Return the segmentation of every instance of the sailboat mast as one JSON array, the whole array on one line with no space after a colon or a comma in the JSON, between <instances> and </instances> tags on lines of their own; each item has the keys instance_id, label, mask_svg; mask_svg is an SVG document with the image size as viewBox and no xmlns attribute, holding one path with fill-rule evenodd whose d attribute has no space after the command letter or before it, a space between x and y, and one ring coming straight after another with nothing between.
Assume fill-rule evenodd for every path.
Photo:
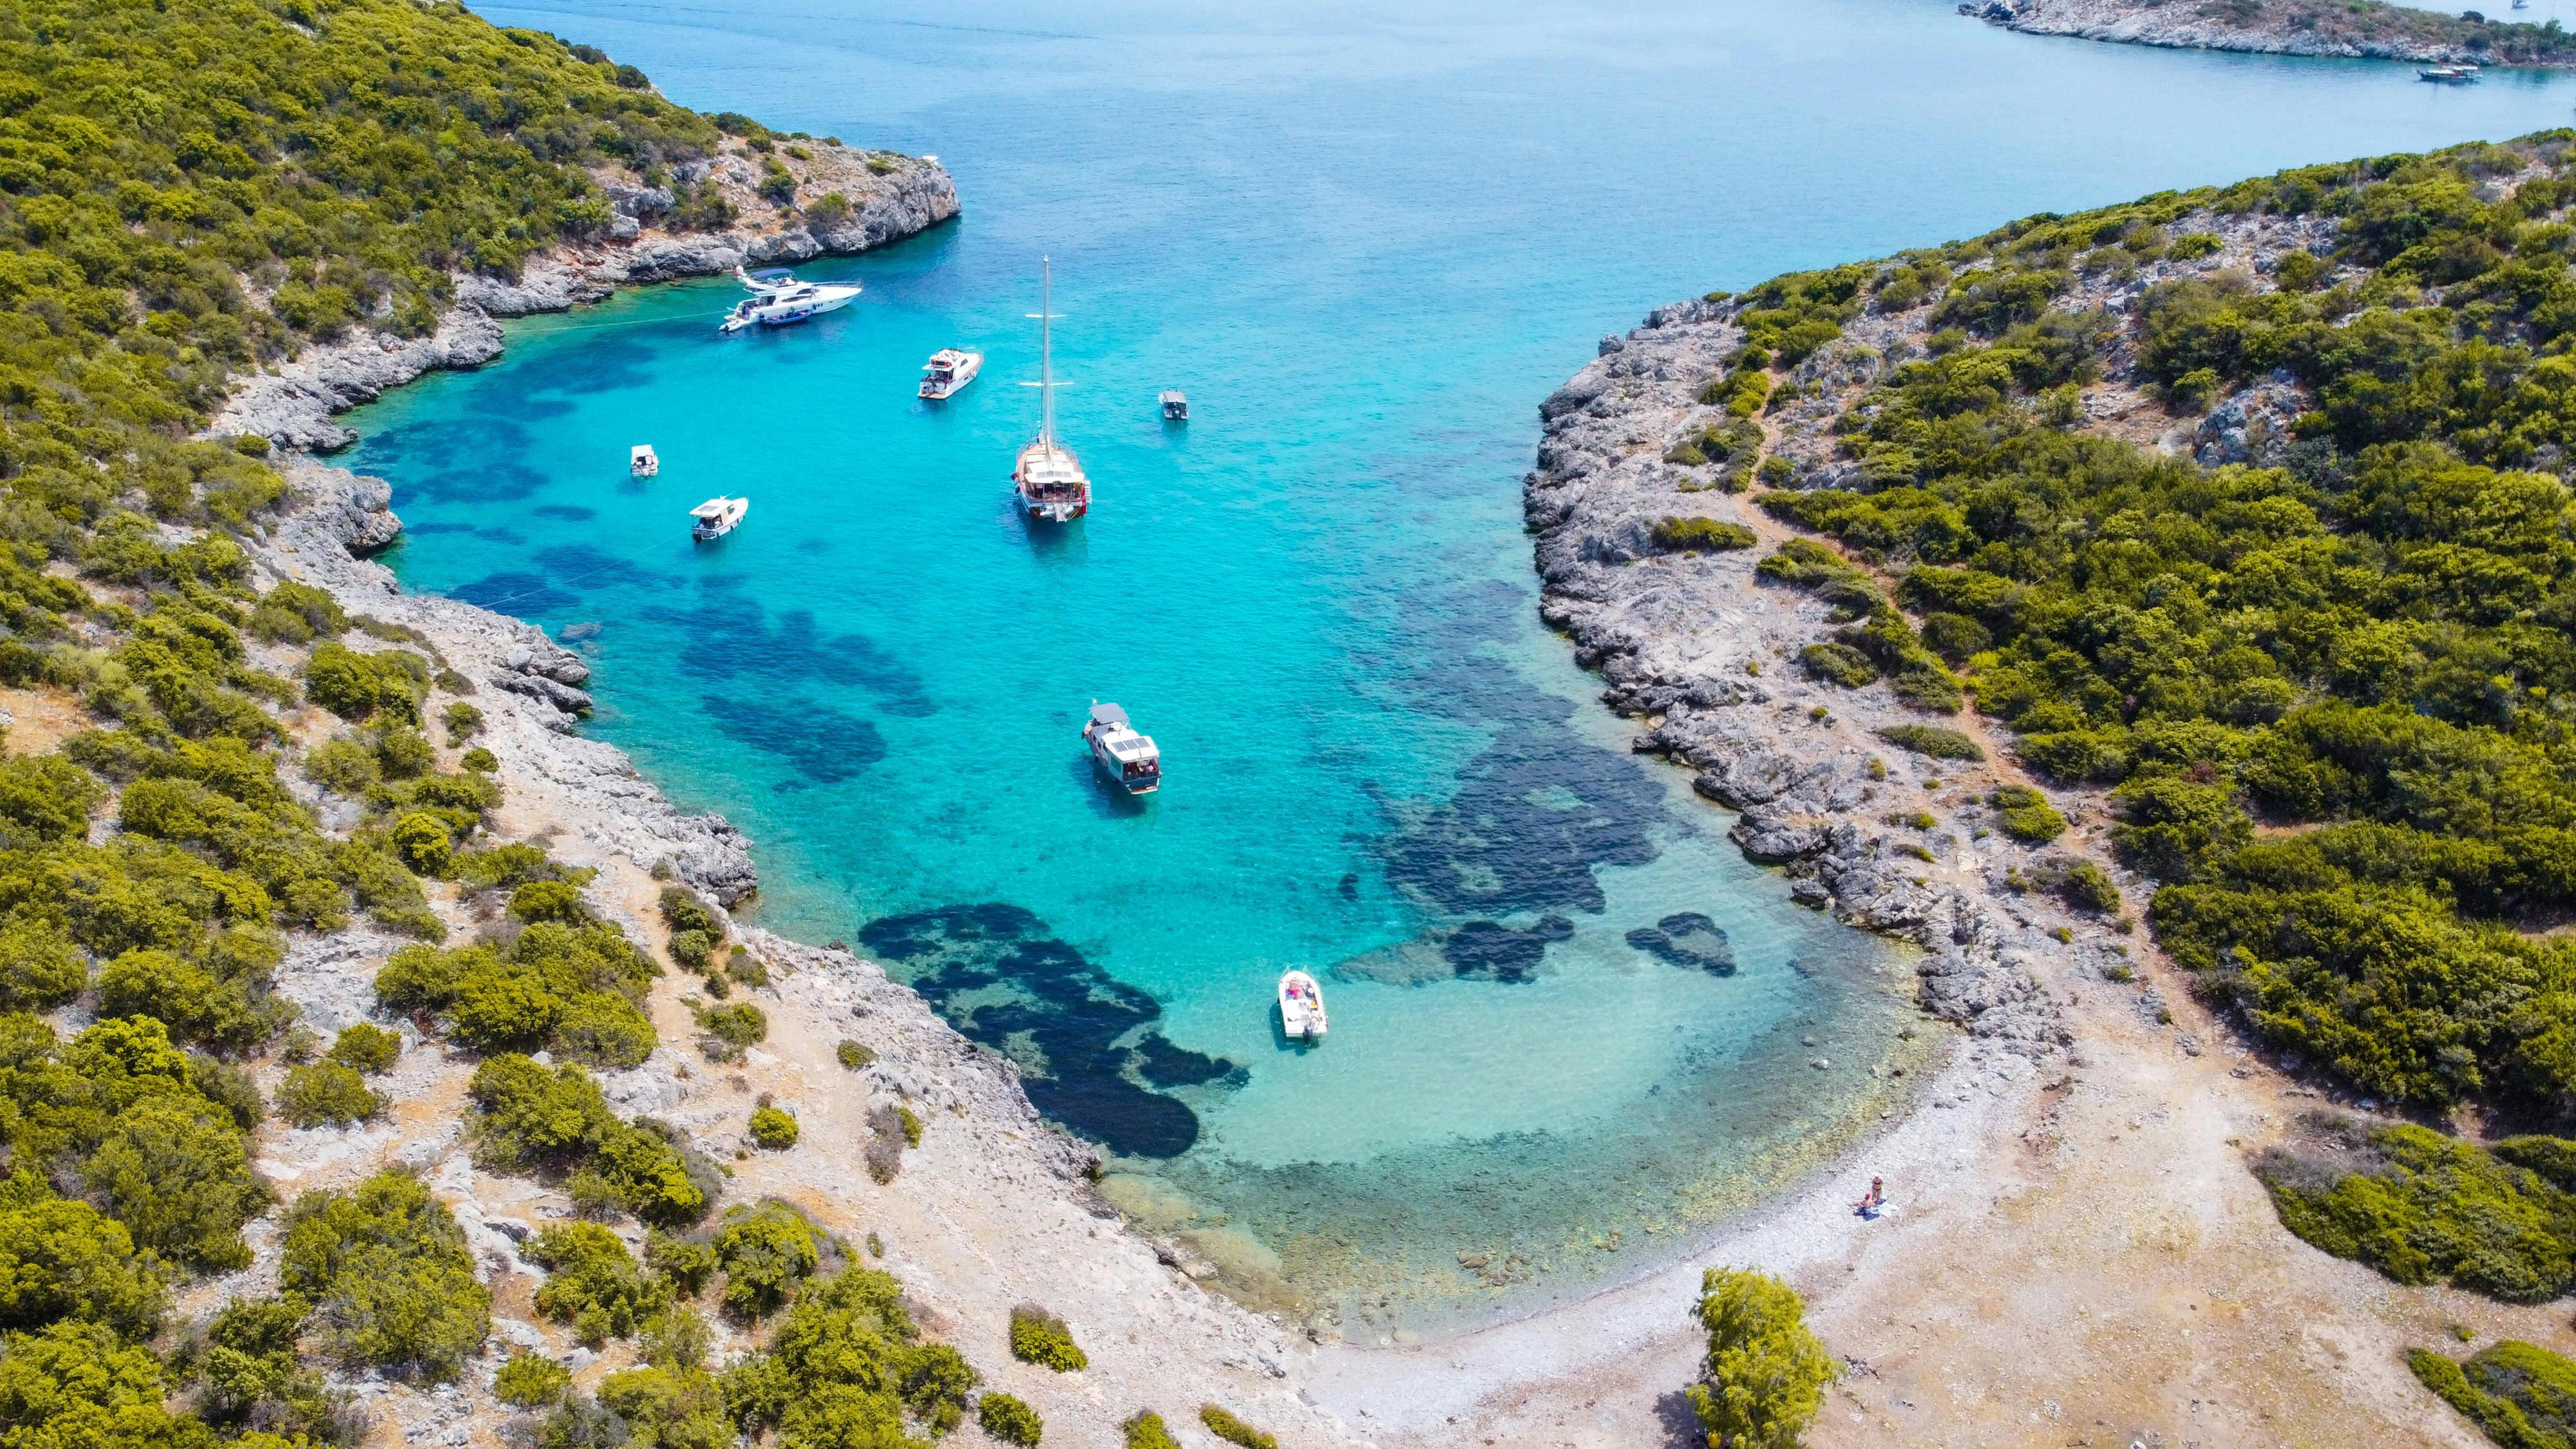
<instances>
[{"instance_id":1,"label":"sailboat mast","mask_svg":"<svg viewBox=\"0 0 2576 1449\"><path fill-rule=\"evenodd\" d=\"M1042 368L1040 387L1042 399L1042 418L1041 441L1053 447L1053 425L1055 412L1051 366L1051 259L1042 256L1042 298L1041 302Z\"/></svg>"}]
</instances>

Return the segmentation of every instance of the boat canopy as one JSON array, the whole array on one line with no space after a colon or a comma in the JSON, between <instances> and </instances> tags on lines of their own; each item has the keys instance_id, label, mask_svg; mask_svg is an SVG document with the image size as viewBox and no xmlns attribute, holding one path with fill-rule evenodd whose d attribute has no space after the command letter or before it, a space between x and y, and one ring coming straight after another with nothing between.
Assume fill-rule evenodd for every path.
<instances>
[{"instance_id":1,"label":"boat canopy","mask_svg":"<svg viewBox=\"0 0 2576 1449\"><path fill-rule=\"evenodd\" d=\"M1112 754L1123 760L1158 754L1158 750L1150 737L1132 734L1126 737L1109 740L1108 747Z\"/></svg>"},{"instance_id":2,"label":"boat canopy","mask_svg":"<svg viewBox=\"0 0 2576 1449\"><path fill-rule=\"evenodd\" d=\"M748 275L755 279L770 280L793 277L792 269L787 267L769 267L751 271Z\"/></svg>"},{"instance_id":3,"label":"boat canopy","mask_svg":"<svg viewBox=\"0 0 2576 1449\"><path fill-rule=\"evenodd\" d=\"M1129 726L1129 717L1121 707L1114 703L1094 703L1089 711L1091 724Z\"/></svg>"},{"instance_id":4,"label":"boat canopy","mask_svg":"<svg viewBox=\"0 0 2576 1449\"><path fill-rule=\"evenodd\" d=\"M1178 390L1168 390L1161 393L1159 400L1166 404L1185 401L1184 394Z\"/></svg>"}]
</instances>

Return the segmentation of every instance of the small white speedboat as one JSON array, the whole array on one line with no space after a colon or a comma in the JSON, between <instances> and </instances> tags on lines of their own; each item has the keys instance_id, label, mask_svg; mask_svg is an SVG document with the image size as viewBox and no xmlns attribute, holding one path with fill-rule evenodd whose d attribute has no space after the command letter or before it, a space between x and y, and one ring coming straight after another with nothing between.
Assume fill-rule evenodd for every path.
<instances>
[{"instance_id":1,"label":"small white speedboat","mask_svg":"<svg viewBox=\"0 0 2576 1449\"><path fill-rule=\"evenodd\" d=\"M1189 417L1189 405L1183 392L1177 389L1164 391L1158 396L1163 418L1173 421L1187 421Z\"/></svg>"},{"instance_id":2,"label":"small white speedboat","mask_svg":"<svg viewBox=\"0 0 2576 1449\"><path fill-rule=\"evenodd\" d=\"M1325 1036L1327 1028L1326 1012L1318 984L1309 973L1292 969L1281 976L1278 988L1278 1001L1285 1034L1293 1039L1318 1040Z\"/></svg>"},{"instance_id":3,"label":"small white speedboat","mask_svg":"<svg viewBox=\"0 0 2576 1449\"><path fill-rule=\"evenodd\" d=\"M633 446L630 452L630 473L637 478L650 478L658 475L659 467L658 455L649 444Z\"/></svg>"},{"instance_id":4,"label":"small white speedboat","mask_svg":"<svg viewBox=\"0 0 2576 1449\"><path fill-rule=\"evenodd\" d=\"M703 503L691 510L693 538L702 542L719 538L733 531L748 513L748 499L719 496Z\"/></svg>"},{"instance_id":5,"label":"small white speedboat","mask_svg":"<svg viewBox=\"0 0 2576 1449\"><path fill-rule=\"evenodd\" d=\"M801 281L785 268L773 268L750 274L737 266L736 279L752 294L727 313L719 329L728 334L756 324L772 327L790 325L843 307L862 292L860 284L821 284Z\"/></svg>"},{"instance_id":6,"label":"small white speedboat","mask_svg":"<svg viewBox=\"0 0 2576 1449\"><path fill-rule=\"evenodd\" d=\"M1119 704L1094 702L1082 734L1100 772L1131 796L1155 793L1160 787L1159 749L1151 737L1137 732Z\"/></svg>"},{"instance_id":7,"label":"small white speedboat","mask_svg":"<svg viewBox=\"0 0 2576 1449\"><path fill-rule=\"evenodd\" d=\"M918 397L927 400L944 400L953 396L974 380L984 359L981 353L941 348L923 368L924 376L918 388Z\"/></svg>"}]
</instances>

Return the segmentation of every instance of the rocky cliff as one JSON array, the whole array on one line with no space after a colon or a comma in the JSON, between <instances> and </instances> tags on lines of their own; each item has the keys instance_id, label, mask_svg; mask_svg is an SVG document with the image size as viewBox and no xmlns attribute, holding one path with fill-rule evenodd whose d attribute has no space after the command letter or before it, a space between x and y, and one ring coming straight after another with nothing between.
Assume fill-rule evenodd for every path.
<instances>
[{"instance_id":1,"label":"rocky cliff","mask_svg":"<svg viewBox=\"0 0 2576 1449\"><path fill-rule=\"evenodd\" d=\"M2186 4L2157 0L1973 0L1958 6L1959 13L2022 32L2169 47L2344 58L2387 59L2426 62L2551 66L2576 65L2576 45L2567 37L2531 25L2494 22L2366 0L2343 6L2286 1Z\"/></svg>"}]
</instances>

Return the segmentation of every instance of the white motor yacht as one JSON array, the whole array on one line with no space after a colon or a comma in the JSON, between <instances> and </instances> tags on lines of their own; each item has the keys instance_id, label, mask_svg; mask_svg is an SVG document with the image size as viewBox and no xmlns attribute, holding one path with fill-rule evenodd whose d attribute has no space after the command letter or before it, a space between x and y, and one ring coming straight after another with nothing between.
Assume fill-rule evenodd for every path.
<instances>
[{"instance_id":1,"label":"white motor yacht","mask_svg":"<svg viewBox=\"0 0 2576 1449\"><path fill-rule=\"evenodd\" d=\"M785 268L773 268L750 274L737 267L735 277L751 294L726 315L719 328L727 334L755 324L774 327L795 324L846 305L863 291L859 283L824 284L801 281Z\"/></svg>"},{"instance_id":2,"label":"white motor yacht","mask_svg":"<svg viewBox=\"0 0 2576 1449\"><path fill-rule=\"evenodd\" d=\"M748 513L748 498L718 496L691 509L693 538L702 542L719 538L733 531Z\"/></svg>"},{"instance_id":3,"label":"white motor yacht","mask_svg":"<svg viewBox=\"0 0 2576 1449\"><path fill-rule=\"evenodd\" d=\"M1117 703L1093 703L1083 734L1097 769L1130 795L1150 794L1158 790L1160 779L1159 750L1152 738L1135 731L1126 713Z\"/></svg>"},{"instance_id":4,"label":"white motor yacht","mask_svg":"<svg viewBox=\"0 0 2576 1449\"><path fill-rule=\"evenodd\" d=\"M637 478L650 478L658 475L659 467L658 456L650 444L634 446L630 451L630 473Z\"/></svg>"},{"instance_id":5,"label":"white motor yacht","mask_svg":"<svg viewBox=\"0 0 2576 1449\"><path fill-rule=\"evenodd\" d=\"M1284 1032L1290 1038L1312 1041L1324 1038L1327 1029L1327 1016L1319 985L1311 975L1301 970L1291 970L1283 974L1278 984L1278 1000Z\"/></svg>"},{"instance_id":6,"label":"white motor yacht","mask_svg":"<svg viewBox=\"0 0 2576 1449\"><path fill-rule=\"evenodd\" d=\"M1042 257L1042 283L1041 324L1042 355L1041 380L1021 385L1039 387L1043 403L1039 435L1021 449L1012 475L1018 504L1031 518L1063 524L1086 515L1091 495L1091 487L1076 458L1055 439L1053 392L1059 385L1051 376L1051 263Z\"/></svg>"},{"instance_id":7,"label":"white motor yacht","mask_svg":"<svg viewBox=\"0 0 2576 1449\"><path fill-rule=\"evenodd\" d=\"M923 368L924 376L919 385L918 396L926 400L944 400L953 396L974 380L984 360L981 353L941 348Z\"/></svg>"}]
</instances>

